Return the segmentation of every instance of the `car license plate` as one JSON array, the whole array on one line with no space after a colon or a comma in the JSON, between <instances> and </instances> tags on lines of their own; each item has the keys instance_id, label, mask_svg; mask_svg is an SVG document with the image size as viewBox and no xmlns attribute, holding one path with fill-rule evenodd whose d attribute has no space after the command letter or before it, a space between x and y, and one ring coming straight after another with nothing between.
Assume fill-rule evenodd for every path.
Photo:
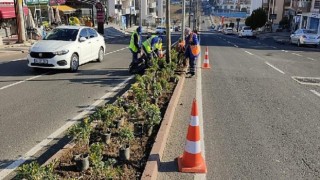
<instances>
[{"instance_id":1,"label":"car license plate","mask_svg":"<svg viewBox=\"0 0 320 180\"><path fill-rule=\"evenodd\" d=\"M34 59L34 63L41 64L48 64L48 60L46 59Z\"/></svg>"}]
</instances>

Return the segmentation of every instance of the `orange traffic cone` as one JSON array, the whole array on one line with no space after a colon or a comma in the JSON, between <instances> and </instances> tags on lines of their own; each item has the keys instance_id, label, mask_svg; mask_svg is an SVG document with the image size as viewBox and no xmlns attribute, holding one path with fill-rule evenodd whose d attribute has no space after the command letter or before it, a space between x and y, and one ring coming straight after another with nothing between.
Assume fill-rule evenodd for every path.
<instances>
[{"instance_id":1,"label":"orange traffic cone","mask_svg":"<svg viewBox=\"0 0 320 180\"><path fill-rule=\"evenodd\" d=\"M178 157L178 163L179 171L182 172L202 173L206 173L207 169L206 164L203 157L202 156L201 152L200 135L200 131L198 113L198 109L196 100L195 99L193 100L192 109L190 123L188 128L187 139L184 152L182 156Z\"/></svg>"},{"instance_id":2,"label":"orange traffic cone","mask_svg":"<svg viewBox=\"0 0 320 180\"><path fill-rule=\"evenodd\" d=\"M205 55L204 60L202 67L204 69L210 69L211 68L209 62L208 51L208 47L206 47Z\"/></svg>"}]
</instances>

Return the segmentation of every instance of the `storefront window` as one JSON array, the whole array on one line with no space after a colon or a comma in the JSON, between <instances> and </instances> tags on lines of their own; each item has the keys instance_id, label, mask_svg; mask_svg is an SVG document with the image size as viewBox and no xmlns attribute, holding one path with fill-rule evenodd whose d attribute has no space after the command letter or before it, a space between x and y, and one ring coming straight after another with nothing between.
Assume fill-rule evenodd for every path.
<instances>
[{"instance_id":1,"label":"storefront window","mask_svg":"<svg viewBox=\"0 0 320 180\"><path fill-rule=\"evenodd\" d=\"M311 17L310 20L309 29L312 29L318 31L319 23L319 19L317 18Z\"/></svg>"}]
</instances>

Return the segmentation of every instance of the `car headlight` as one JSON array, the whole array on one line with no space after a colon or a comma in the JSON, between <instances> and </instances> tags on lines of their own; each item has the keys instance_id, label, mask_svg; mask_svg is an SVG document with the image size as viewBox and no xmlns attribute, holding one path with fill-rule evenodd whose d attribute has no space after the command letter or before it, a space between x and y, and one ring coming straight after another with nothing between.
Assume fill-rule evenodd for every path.
<instances>
[{"instance_id":1,"label":"car headlight","mask_svg":"<svg viewBox=\"0 0 320 180\"><path fill-rule=\"evenodd\" d=\"M53 54L58 55L63 55L68 53L70 51L68 50L62 50L54 52L53 53Z\"/></svg>"}]
</instances>

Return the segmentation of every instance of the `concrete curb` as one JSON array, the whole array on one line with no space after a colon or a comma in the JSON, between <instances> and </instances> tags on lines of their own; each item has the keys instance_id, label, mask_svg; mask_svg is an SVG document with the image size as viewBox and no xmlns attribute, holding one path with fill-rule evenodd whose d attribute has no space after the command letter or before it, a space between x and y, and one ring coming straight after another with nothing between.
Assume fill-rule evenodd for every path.
<instances>
[{"instance_id":1,"label":"concrete curb","mask_svg":"<svg viewBox=\"0 0 320 180\"><path fill-rule=\"evenodd\" d=\"M183 88L185 79L185 75L182 75L177 85L171 98L165 114L163 119L154 144L151 151L144 171L141 178L143 180L156 180L158 175L158 170L160 162L163 156L164 151L169 134L175 111L177 105Z\"/></svg>"}]
</instances>

